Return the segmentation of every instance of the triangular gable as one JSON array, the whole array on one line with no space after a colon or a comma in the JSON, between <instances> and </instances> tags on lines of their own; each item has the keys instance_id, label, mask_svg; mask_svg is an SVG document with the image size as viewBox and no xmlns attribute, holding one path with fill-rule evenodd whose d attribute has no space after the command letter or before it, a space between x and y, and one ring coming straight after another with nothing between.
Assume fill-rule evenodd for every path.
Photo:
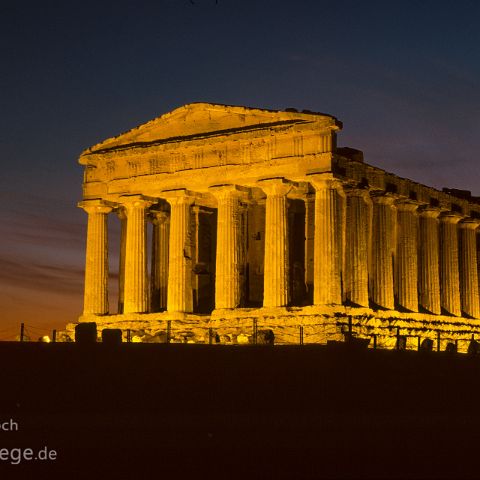
<instances>
[{"instance_id":1,"label":"triangular gable","mask_svg":"<svg viewBox=\"0 0 480 480\"><path fill-rule=\"evenodd\" d=\"M314 112L302 113L291 111L283 111L267 110L236 106L230 106L206 103L193 103L178 108L116 137L111 138L89 148L82 155L101 152L129 146L142 145L175 139L190 138L200 135L202 136L219 132L238 130L271 125L300 123L325 120L325 126L330 125L340 127L340 122L330 115L313 113Z\"/></svg>"}]
</instances>

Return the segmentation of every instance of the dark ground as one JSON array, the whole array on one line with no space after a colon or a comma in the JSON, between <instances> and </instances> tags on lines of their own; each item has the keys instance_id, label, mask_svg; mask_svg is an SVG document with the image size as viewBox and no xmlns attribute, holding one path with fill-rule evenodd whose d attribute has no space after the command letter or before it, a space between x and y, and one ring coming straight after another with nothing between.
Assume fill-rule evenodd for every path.
<instances>
[{"instance_id":1,"label":"dark ground","mask_svg":"<svg viewBox=\"0 0 480 480\"><path fill-rule=\"evenodd\" d=\"M368 350L354 351L339 347L303 346L220 346L141 344L124 344L115 348L100 344L87 348L74 344L0 343L0 422L12 418L19 423L19 432L0 431L0 447L40 448L46 446L59 452L57 461L23 461L19 466L0 461L1 478L87 478L292 478L440 478L480 478L480 357L445 353Z\"/></svg>"}]
</instances>

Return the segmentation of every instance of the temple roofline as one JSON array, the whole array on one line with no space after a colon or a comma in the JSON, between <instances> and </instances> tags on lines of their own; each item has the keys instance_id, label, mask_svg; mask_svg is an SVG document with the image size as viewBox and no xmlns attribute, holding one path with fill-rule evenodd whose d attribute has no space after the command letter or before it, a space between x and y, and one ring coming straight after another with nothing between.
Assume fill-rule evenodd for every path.
<instances>
[{"instance_id":1,"label":"temple roofline","mask_svg":"<svg viewBox=\"0 0 480 480\"><path fill-rule=\"evenodd\" d=\"M142 147L149 144L168 143L168 141L178 141L182 139L182 135L171 138L153 140L153 142L128 142L131 144L119 145L108 147L108 145L119 140L122 136L130 136L153 127L158 123L162 121L167 121L176 115L191 111L204 111L215 110L220 112L228 109L233 115L242 115L281 114L283 121L275 122L258 123L250 126L258 128L265 124L263 128L276 125L268 125L268 123L280 124L289 122L293 124L299 121L307 122L310 121L317 121L321 118L330 119L331 123L330 128L337 130L342 128L343 124L335 117L329 114L304 110L300 112L292 108L288 108L284 110L280 110L240 106L203 102L193 102L188 104L184 105L122 133L104 140L86 149L80 154L79 164L86 164L82 160L83 157L93 153L100 153L111 150L115 150L120 147L125 148L130 148L136 146ZM207 132L213 135L219 135L233 132L239 128L233 128L220 131ZM198 135L186 135L184 139L189 140L196 137Z\"/></svg>"}]
</instances>

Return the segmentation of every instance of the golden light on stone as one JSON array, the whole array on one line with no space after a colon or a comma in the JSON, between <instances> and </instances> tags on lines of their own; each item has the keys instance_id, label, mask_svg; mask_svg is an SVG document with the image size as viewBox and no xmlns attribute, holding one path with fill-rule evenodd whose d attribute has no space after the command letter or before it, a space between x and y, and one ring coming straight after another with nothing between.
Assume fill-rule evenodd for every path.
<instances>
[{"instance_id":1,"label":"golden light on stone","mask_svg":"<svg viewBox=\"0 0 480 480\"><path fill-rule=\"evenodd\" d=\"M172 342L249 344L259 335L286 344L312 343L342 340L348 322L358 338L375 338L377 347L394 348L400 331L410 349L429 338L443 347L457 341L459 351L466 351L472 335L480 334L480 315L477 246L480 203L455 191L438 191L364 163L361 151L336 147L336 136L342 125L335 117L321 113L267 110L202 103L188 104L119 136L107 140L84 151L79 160L85 168L82 207L88 215L84 311L79 322L96 322L99 328L129 329L135 342L168 334ZM118 310L112 311L108 301L108 248L107 215L116 214L121 222ZM148 245L147 226L153 224L152 243ZM147 261L149 250L152 263L149 271ZM74 323L66 327L71 335Z\"/></svg>"}]
</instances>

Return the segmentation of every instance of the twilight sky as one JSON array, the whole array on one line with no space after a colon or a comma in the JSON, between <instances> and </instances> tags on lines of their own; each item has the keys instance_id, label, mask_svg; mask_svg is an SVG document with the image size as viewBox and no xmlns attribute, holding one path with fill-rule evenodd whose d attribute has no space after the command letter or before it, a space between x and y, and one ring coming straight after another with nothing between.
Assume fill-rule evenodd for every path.
<instances>
[{"instance_id":1,"label":"twilight sky","mask_svg":"<svg viewBox=\"0 0 480 480\"><path fill-rule=\"evenodd\" d=\"M102 140L125 131L184 104L199 101L279 109L293 107L330 113L345 123L338 144L363 149L366 162L431 186L467 189L480 196L480 27L480 3L476 1L368 1L168 0L149 2L110 2L11 2L0 7L0 132L1 177L0 188L0 339L13 338L23 320L33 340L43 333L76 320L82 307L86 214L75 206L81 195L82 169L76 162L82 150ZM117 252L115 246L111 252L112 279L115 275ZM112 239L117 237L113 224Z\"/></svg>"}]
</instances>

